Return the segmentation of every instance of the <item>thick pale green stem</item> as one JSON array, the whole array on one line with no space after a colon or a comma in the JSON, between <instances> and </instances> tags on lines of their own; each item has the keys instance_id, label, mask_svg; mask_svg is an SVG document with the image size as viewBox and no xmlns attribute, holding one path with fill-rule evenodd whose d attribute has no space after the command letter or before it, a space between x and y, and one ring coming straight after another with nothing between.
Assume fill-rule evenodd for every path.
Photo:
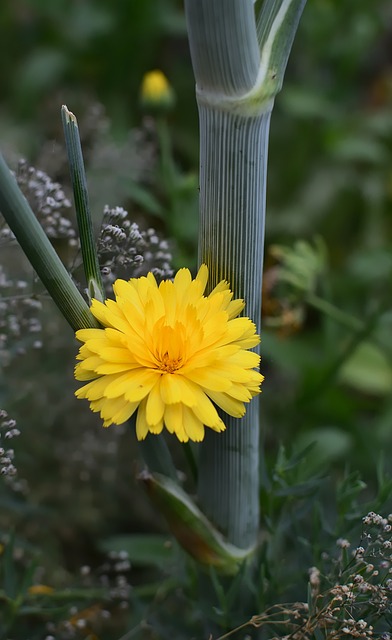
<instances>
[{"instance_id":1,"label":"thick pale green stem","mask_svg":"<svg viewBox=\"0 0 392 640\"><path fill-rule=\"evenodd\" d=\"M224 278L229 282L236 297L246 299L245 314L252 319L260 330L262 274L267 156L270 110L258 117L246 118L201 105L200 111L201 146L200 151L200 234L199 239L200 261L208 263L212 286ZM228 429L222 435L208 431L200 453L199 476L199 497L205 512L221 529L233 544L244 547L254 545L259 523L258 474L259 440L259 400L255 397L247 408L247 414L241 419L223 416Z\"/></svg>"},{"instance_id":2,"label":"thick pale green stem","mask_svg":"<svg viewBox=\"0 0 392 640\"><path fill-rule=\"evenodd\" d=\"M212 287L221 279L228 280L236 297L244 298L246 303L245 313L260 327L268 132L273 100L281 86L289 52L305 0L263 0L258 21L255 12L261 6L248 0L185 0L190 47L196 82L196 90L200 119L200 247L199 258L209 266ZM259 524L258 473L259 447L259 401L256 397L248 406L246 416L241 419L222 416L228 428L224 434L208 433L200 448L199 471L199 498L203 511L223 532L232 544L245 548L256 543Z\"/></svg>"},{"instance_id":3,"label":"thick pale green stem","mask_svg":"<svg viewBox=\"0 0 392 640\"><path fill-rule=\"evenodd\" d=\"M248 0L185 0L185 4L188 28L188 33L194 71L199 90L219 95L221 99L231 94L240 95L246 93L254 84L259 68L259 46L252 2Z\"/></svg>"}]
</instances>

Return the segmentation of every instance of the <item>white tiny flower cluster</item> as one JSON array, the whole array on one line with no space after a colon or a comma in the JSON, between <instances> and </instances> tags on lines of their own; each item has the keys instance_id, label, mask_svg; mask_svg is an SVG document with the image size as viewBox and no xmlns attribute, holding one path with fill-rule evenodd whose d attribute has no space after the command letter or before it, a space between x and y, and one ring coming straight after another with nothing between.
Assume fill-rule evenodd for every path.
<instances>
[{"instance_id":1,"label":"white tiny flower cluster","mask_svg":"<svg viewBox=\"0 0 392 640\"><path fill-rule=\"evenodd\" d=\"M343 549L347 549L349 548L351 544L347 539L343 538L339 538L336 542L336 544L339 548Z\"/></svg>"},{"instance_id":2,"label":"white tiny flower cluster","mask_svg":"<svg viewBox=\"0 0 392 640\"><path fill-rule=\"evenodd\" d=\"M309 568L309 584L311 597L313 602L312 615L302 615L301 626L291 637L303 640L313 637L315 629L323 630L328 627L328 638L359 638L371 640L391 640L389 621L392 611L392 541L391 532L392 514L382 516L370 511L362 520L364 528L359 546L352 547L351 558L347 556L347 551L353 546L347 538L338 538L335 543L340 552L334 557L324 553L322 560L327 563L323 575L317 567ZM293 612L291 608L289 613L293 618Z\"/></svg>"},{"instance_id":3,"label":"white tiny flower cluster","mask_svg":"<svg viewBox=\"0 0 392 640\"><path fill-rule=\"evenodd\" d=\"M5 445L4 440L9 440L20 435L20 432L16 425L16 421L8 416L8 414L4 409L0 409L0 442L4 446L0 446L0 473L3 475L15 475L17 472L16 468L13 463L14 457L14 449L5 449Z\"/></svg>"},{"instance_id":4,"label":"white tiny flower cluster","mask_svg":"<svg viewBox=\"0 0 392 640\"><path fill-rule=\"evenodd\" d=\"M40 314L42 306L41 301L32 294L27 292L28 284L25 280L11 280L7 275L2 265L0 263L0 359L3 365L9 365L15 356L25 354L27 348L38 349L42 347Z\"/></svg>"},{"instance_id":5,"label":"white tiny flower cluster","mask_svg":"<svg viewBox=\"0 0 392 640\"><path fill-rule=\"evenodd\" d=\"M6 410L0 408L0 474L3 476L5 484L15 493L28 494L28 485L26 481L18 476L18 471L15 464L15 453L14 449L10 447L10 441L14 438L18 437L21 433L14 418L10 418Z\"/></svg>"},{"instance_id":6,"label":"white tiny flower cluster","mask_svg":"<svg viewBox=\"0 0 392 640\"><path fill-rule=\"evenodd\" d=\"M371 638L373 635L373 626L368 624L365 620L361 619L360 620L348 619L346 625L341 628L341 634L347 635L351 638Z\"/></svg>"},{"instance_id":7,"label":"white tiny flower cluster","mask_svg":"<svg viewBox=\"0 0 392 640\"><path fill-rule=\"evenodd\" d=\"M171 266L172 256L169 250L168 241L160 239L155 229L140 230L139 225L129 220L128 212L121 207L111 208L107 205L104 210L104 216L98 240L98 254L102 275L109 294L111 291L111 285L117 278L122 277L128 279L132 277L139 277L152 271L158 280L172 278L173 270Z\"/></svg>"},{"instance_id":8,"label":"white tiny flower cluster","mask_svg":"<svg viewBox=\"0 0 392 640\"><path fill-rule=\"evenodd\" d=\"M389 514L386 518L372 511L371 510L362 520L364 525L373 525L381 527L387 532L392 532L392 514Z\"/></svg>"},{"instance_id":9,"label":"white tiny flower cluster","mask_svg":"<svg viewBox=\"0 0 392 640\"><path fill-rule=\"evenodd\" d=\"M131 564L126 550L111 551L103 565L93 570L90 566L86 565L81 566L79 572L83 587L97 587L97 578L99 585L105 589L105 601L106 607L101 607L90 610L72 605L68 608L65 619L59 622L50 621L46 623L47 640L54 638L65 640L73 638L79 638L79 632L87 628L91 629L96 626L101 627L103 622L111 619L112 613L109 609L114 605L116 609L127 610L129 606L130 594L132 587L128 578L131 568Z\"/></svg>"},{"instance_id":10,"label":"white tiny flower cluster","mask_svg":"<svg viewBox=\"0 0 392 640\"><path fill-rule=\"evenodd\" d=\"M20 435L20 432L16 425L16 421L8 416L8 414L4 409L0 409L0 473L4 476L16 476L17 470L14 464L14 451L12 448L8 448L8 442L6 445L5 440L9 440Z\"/></svg>"},{"instance_id":11,"label":"white tiny flower cluster","mask_svg":"<svg viewBox=\"0 0 392 640\"><path fill-rule=\"evenodd\" d=\"M18 184L28 201L37 218L40 222L45 231L46 235L52 240L63 240L71 247L78 246L77 234L70 220L69 215L71 208L71 203L60 184L54 181L44 172L28 165L28 163L23 159L19 161L16 173L16 177Z\"/></svg>"}]
</instances>

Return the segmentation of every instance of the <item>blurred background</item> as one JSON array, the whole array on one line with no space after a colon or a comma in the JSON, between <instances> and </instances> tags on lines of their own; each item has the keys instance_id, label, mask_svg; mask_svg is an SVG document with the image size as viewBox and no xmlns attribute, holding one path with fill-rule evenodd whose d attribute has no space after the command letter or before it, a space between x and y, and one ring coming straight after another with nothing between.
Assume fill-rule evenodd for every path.
<instances>
[{"instance_id":1,"label":"blurred background","mask_svg":"<svg viewBox=\"0 0 392 640\"><path fill-rule=\"evenodd\" d=\"M268 182L262 362L264 376L262 429L265 464L261 476L261 500L270 530L282 528L282 545L288 528L282 524L283 496L292 494L306 505L320 504L319 484L308 483L313 476L341 488L340 504L326 490L325 515L333 534L338 519L352 517L352 499L363 490L365 497L391 503L386 480L392 465L392 10L387 0L313 0L306 6L291 54L283 90L278 96L272 118ZM92 210L98 237L106 205L106 223L114 225L122 207L140 234L145 266L160 268L163 276L180 266L197 267L198 117L182 2L175 0L15 0L0 4L0 139L3 152L58 252L83 290L60 112L62 103L77 115L81 134ZM81 568L86 566L84 580L91 580L90 569L115 581L117 569L101 570L108 550L128 549L134 568L129 579L133 585L153 581L168 561L164 546L146 556L130 542L130 534L165 534L165 527L134 480L140 466L133 430L126 426L104 430L87 405L74 399L73 363L78 348L71 331L45 295L4 224L0 223L0 402L3 445L10 430L16 471L0 477L0 535L14 531L23 571L33 557L41 573L38 581L59 589L79 580ZM164 71L176 99L170 108L141 104L140 90L144 75L155 68ZM117 617L115 638L138 617L137 609ZM169 440L178 464L188 473L182 448ZM142 272L135 262L118 261L129 277ZM297 455L295 473L286 461ZM122 254L112 243L107 252ZM311 505L297 517L309 517ZM276 502L270 496L274 486L278 489ZM118 596L125 610L128 596Z\"/></svg>"}]
</instances>

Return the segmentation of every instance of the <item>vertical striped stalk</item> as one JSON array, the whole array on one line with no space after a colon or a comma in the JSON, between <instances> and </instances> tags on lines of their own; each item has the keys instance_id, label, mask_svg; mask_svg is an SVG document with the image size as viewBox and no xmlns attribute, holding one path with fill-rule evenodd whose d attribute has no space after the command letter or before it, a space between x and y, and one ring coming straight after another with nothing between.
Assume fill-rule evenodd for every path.
<instances>
[{"instance_id":1,"label":"vertical striped stalk","mask_svg":"<svg viewBox=\"0 0 392 640\"><path fill-rule=\"evenodd\" d=\"M200 226L199 249L200 261L208 263L212 287L223 278L230 283L236 297L246 300L245 314L255 321L260 332L262 274L267 154L270 112L248 119L201 105L200 110L201 144L200 161L203 168L200 178ZM208 430L200 452L199 473L199 498L207 516L219 526L233 544L242 547L253 546L259 523L258 475L259 441L259 397L255 397L247 408L245 416L241 419L223 416L228 430L221 434Z\"/></svg>"},{"instance_id":2,"label":"vertical striped stalk","mask_svg":"<svg viewBox=\"0 0 392 640\"><path fill-rule=\"evenodd\" d=\"M246 305L244 313L252 319L260 329L268 134L273 101L281 86L289 52L305 0L264 0L259 17L255 15L254 3L249 0L185 0L190 48L195 75L200 124L200 215L199 260L209 266L211 288L223 278L229 282L236 298L245 298ZM227 537L230 542L243 549L256 543L259 524L259 399L254 397L242 419L223 416L228 429L221 435L208 430L200 448L198 493L200 503L205 514Z\"/></svg>"}]
</instances>

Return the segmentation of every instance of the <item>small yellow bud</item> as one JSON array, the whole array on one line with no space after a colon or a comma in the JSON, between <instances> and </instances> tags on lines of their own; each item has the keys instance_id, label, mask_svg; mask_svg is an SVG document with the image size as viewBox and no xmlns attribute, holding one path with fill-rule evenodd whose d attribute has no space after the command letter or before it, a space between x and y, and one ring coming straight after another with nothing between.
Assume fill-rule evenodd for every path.
<instances>
[{"instance_id":1,"label":"small yellow bud","mask_svg":"<svg viewBox=\"0 0 392 640\"><path fill-rule=\"evenodd\" d=\"M51 595L54 591L55 590L51 587L46 585L41 584L37 584L29 587L28 592L31 595Z\"/></svg>"},{"instance_id":2,"label":"small yellow bud","mask_svg":"<svg viewBox=\"0 0 392 640\"><path fill-rule=\"evenodd\" d=\"M165 75L159 70L153 70L144 75L141 87L140 97L141 105L147 110L161 111L167 110L173 106L175 99L174 93Z\"/></svg>"}]
</instances>

